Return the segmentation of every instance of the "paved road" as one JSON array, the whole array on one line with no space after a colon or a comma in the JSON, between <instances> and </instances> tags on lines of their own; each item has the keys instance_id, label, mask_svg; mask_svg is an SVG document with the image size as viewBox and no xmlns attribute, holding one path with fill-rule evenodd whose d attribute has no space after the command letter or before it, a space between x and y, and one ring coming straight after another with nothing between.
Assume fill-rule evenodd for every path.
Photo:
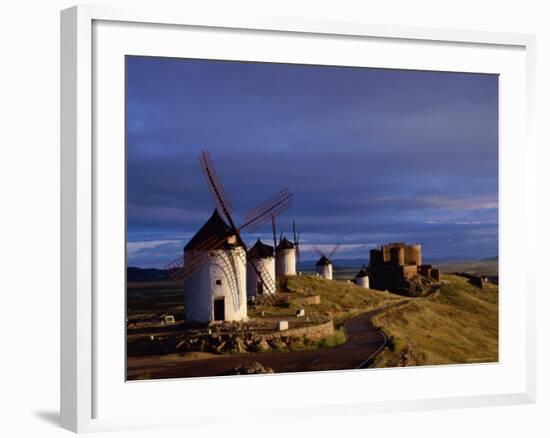
<instances>
[{"instance_id":1,"label":"paved road","mask_svg":"<svg viewBox=\"0 0 550 438\"><path fill-rule=\"evenodd\" d=\"M276 372L295 372L329 370L341 370L361 368L367 365L368 361L384 348L386 342L386 338L382 331L373 325L372 317L389 307L385 307L359 315L347 321L344 325L348 340L345 344L336 347L302 351L282 352L273 352L231 355L222 355L206 359L188 360L181 360L173 356L167 360L152 359L145 370L142 363L138 368L129 363L128 372L128 377L131 381L144 372L150 373L150 378L171 378L216 376L230 373L239 365L256 361L271 368ZM390 307L401 304L401 301Z\"/></svg>"}]
</instances>

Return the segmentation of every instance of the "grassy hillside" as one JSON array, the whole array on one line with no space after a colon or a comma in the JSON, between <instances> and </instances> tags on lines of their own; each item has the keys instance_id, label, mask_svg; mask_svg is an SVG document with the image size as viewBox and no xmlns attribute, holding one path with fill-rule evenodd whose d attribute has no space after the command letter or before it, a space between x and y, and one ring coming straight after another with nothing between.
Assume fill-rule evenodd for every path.
<instances>
[{"instance_id":1,"label":"grassy hillside","mask_svg":"<svg viewBox=\"0 0 550 438\"><path fill-rule=\"evenodd\" d=\"M439 268L442 272L451 273L462 272L472 274L477 274L489 276L494 276L498 275L498 257L491 258L477 261L462 261L448 262L434 263L434 267Z\"/></svg>"},{"instance_id":2,"label":"grassy hillside","mask_svg":"<svg viewBox=\"0 0 550 438\"><path fill-rule=\"evenodd\" d=\"M388 292L372 290L359 287L354 284L343 281L326 280L316 276L301 275L288 277L284 282L282 289L287 291L287 297L288 307L266 306L257 306L249 310L249 316L253 317L265 312L265 316L285 316L300 308L306 309L306 315L315 320L327 320L332 319L337 327L346 319L359 313L381 307L404 298ZM300 304L300 299L313 295L320 295L320 304Z\"/></svg>"},{"instance_id":3,"label":"grassy hillside","mask_svg":"<svg viewBox=\"0 0 550 438\"><path fill-rule=\"evenodd\" d=\"M390 309L374 318L374 323L383 329L389 340L389 345L375 360L372 367L387 367L421 365L487 362L498 361L498 288L491 284L485 289L480 289L470 284L467 279L459 276L446 274L441 278L444 282L440 291L429 297L410 300L401 306Z\"/></svg>"}]
</instances>

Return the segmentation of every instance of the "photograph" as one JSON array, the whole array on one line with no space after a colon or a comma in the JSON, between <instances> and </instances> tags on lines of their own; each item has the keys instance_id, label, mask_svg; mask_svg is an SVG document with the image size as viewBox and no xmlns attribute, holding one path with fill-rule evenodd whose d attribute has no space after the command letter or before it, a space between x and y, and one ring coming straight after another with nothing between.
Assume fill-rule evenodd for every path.
<instances>
[{"instance_id":1,"label":"photograph","mask_svg":"<svg viewBox=\"0 0 550 438\"><path fill-rule=\"evenodd\" d=\"M396 69L357 66L301 64L125 55L126 373L127 381L281 373L294 373L408 367L499 363L499 74Z\"/></svg>"}]
</instances>

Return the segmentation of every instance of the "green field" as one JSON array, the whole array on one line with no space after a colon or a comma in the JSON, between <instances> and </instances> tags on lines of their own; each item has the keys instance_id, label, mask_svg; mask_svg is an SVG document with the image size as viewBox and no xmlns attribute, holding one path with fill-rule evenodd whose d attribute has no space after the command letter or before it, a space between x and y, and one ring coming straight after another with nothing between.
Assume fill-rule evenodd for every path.
<instances>
[{"instance_id":1,"label":"green field","mask_svg":"<svg viewBox=\"0 0 550 438\"><path fill-rule=\"evenodd\" d=\"M445 274L442 278L443 282L440 291L429 297L413 299L401 306L390 309L374 318L374 323L382 329L389 339L388 347L374 360L373 367L385 367L490 362L498 361L498 287L489 283L484 290L471 285L466 278L455 275Z\"/></svg>"}]
</instances>

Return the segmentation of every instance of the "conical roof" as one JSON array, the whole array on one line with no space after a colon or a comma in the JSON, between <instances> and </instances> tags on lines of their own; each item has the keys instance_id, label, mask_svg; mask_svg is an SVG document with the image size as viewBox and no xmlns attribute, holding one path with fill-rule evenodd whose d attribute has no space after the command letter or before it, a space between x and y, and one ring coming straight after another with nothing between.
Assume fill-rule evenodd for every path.
<instances>
[{"instance_id":1,"label":"conical roof","mask_svg":"<svg viewBox=\"0 0 550 438\"><path fill-rule=\"evenodd\" d=\"M316 264L316 266L320 266L329 265L331 264L330 260L324 255L323 254Z\"/></svg>"},{"instance_id":2,"label":"conical roof","mask_svg":"<svg viewBox=\"0 0 550 438\"><path fill-rule=\"evenodd\" d=\"M274 250L273 246L265 244L258 238L257 242L254 245L248 253L250 258L255 259L271 258L274 254Z\"/></svg>"},{"instance_id":3,"label":"conical roof","mask_svg":"<svg viewBox=\"0 0 550 438\"><path fill-rule=\"evenodd\" d=\"M288 240L286 237L282 237L284 238L282 239L277 247L277 250L281 250L292 249L294 248L294 244L289 241Z\"/></svg>"},{"instance_id":4,"label":"conical roof","mask_svg":"<svg viewBox=\"0 0 550 438\"><path fill-rule=\"evenodd\" d=\"M357 273L356 278L368 277L368 270L364 267L362 267L360 271Z\"/></svg>"},{"instance_id":5,"label":"conical roof","mask_svg":"<svg viewBox=\"0 0 550 438\"><path fill-rule=\"evenodd\" d=\"M234 230L223 220L216 209L208 220L185 246L183 251L189 251L198 248L210 238L215 237L218 239L225 239L236 234ZM226 248L235 246L227 243L223 246Z\"/></svg>"}]
</instances>

